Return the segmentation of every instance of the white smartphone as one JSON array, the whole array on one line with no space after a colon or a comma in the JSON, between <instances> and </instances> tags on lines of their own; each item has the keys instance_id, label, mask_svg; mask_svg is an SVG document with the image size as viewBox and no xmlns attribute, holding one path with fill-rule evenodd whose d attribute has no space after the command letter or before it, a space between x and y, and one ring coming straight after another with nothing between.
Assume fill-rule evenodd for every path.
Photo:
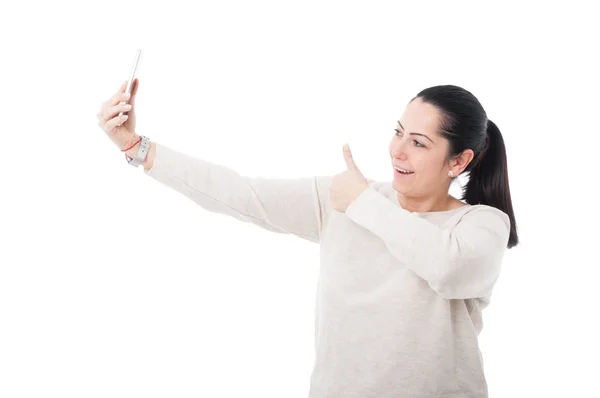
<instances>
[{"instance_id":1,"label":"white smartphone","mask_svg":"<svg viewBox=\"0 0 600 398\"><path fill-rule=\"evenodd\" d=\"M131 93L132 85L135 78L137 74L138 67L141 59L142 54L142 50L138 49L135 56L132 71L130 77L127 84L126 93ZM129 100L125 101L122 101L121 104L128 103ZM119 115L120 116L128 112L120 112Z\"/></svg>"}]
</instances>

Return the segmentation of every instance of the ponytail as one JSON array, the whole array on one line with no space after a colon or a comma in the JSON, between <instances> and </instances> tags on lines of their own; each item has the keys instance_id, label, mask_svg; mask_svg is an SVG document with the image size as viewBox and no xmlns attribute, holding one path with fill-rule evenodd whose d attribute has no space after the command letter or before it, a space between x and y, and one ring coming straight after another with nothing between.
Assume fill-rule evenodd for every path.
<instances>
[{"instance_id":1,"label":"ponytail","mask_svg":"<svg viewBox=\"0 0 600 398\"><path fill-rule=\"evenodd\" d=\"M512 204L509 186L506 151L502 135L495 123L488 119L487 124L487 136L483 149L465 170L469 172L468 182L463 188L463 199L470 204L482 204L494 207L502 211L508 215L511 223L510 232L507 248L512 248L519 243L516 224Z\"/></svg>"},{"instance_id":2,"label":"ponytail","mask_svg":"<svg viewBox=\"0 0 600 398\"><path fill-rule=\"evenodd\" d=\"M469 91L455 85L439 85L426 88L417 94L416 98L437 108L439 112L439 124L438 133L448 141L448 160L463 153L465 149L471 149L475 156L463 171L470 174L468 182L462 189L462 200L471 205L482 204L496 208L508 215L510 222L510 232L507 248L515 247L519 242L509 187L506 152L503 138L499 129L492 121L488 119L487 114L478 99Z\"/></svg>"}]
</instances>

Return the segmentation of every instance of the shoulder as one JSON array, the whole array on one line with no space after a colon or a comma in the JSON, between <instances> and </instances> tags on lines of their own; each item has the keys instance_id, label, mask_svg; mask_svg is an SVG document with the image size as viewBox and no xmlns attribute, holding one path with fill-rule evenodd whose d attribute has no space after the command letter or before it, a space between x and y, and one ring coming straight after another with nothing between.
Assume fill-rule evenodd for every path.
<instances>
[{"instance_id":1,"label":"shoulder","mask_svg":"<svg viewBox=\"0 0 600 398\"><path fill-rule=\"evenodd\" d=\"M481 236L495 236L497 240L503 244L507 244L511 228L509 216L504 212L494 207L481 204L464 206L465 211L456 227L457 228L465 231L470 231Z\"/></svg>"},{"instance_id":2,"label":"shoulder","mask_svg":"<svg viewBox=\"0 0 600 398\"><path fill-rule=\"evenodd\" d=\"M504 212L497 208L492 206L481 204L474 205L470 205L464 206L465 211L464 216L471 220L476 219L490 220L491 219L501 220L505 223L510 224L510 219L508 215Z\"/></svg>"}]
</instances>

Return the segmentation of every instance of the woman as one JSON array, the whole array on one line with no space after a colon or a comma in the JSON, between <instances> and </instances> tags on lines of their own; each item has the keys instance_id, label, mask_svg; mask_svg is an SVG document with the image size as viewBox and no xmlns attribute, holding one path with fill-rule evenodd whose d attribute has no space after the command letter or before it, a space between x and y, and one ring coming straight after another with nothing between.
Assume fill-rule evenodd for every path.
<instances>
[{"instance_id":1,"label":"woman","mask_svg":"<svg viewBox=\"0 0 600 398\"><path fill-rule=\"evenodd\" d=\"M488 397L488 392L477 338L482 328L482 311L489 303L492 289L498 277L505 250L519 244L509 189L505 148L500 131L488 118L479 101L469 92L457 86L446 85L427 88L410 101L395 128L389 149L393 179L391 183L365 180L345 147L348 170L333 177L320 176L296 179L270 179L245 177L226 167L188 156L152 141L147 157L142 164L146 174L186 196L207 210L231 216L274 232L291 234L321 244L321 263L316 314L316 356L310 384L310 398L423 397ZM136 78L129 107L123 105L126 83L103 105L99 114L100 125L116 145L133 158L140 145L135 130L135 96L140 83ZM448 194L451 182L463 172L470 173L460 201ZM129 111L129 119L117 116L121 111Z\"/></svg>"}]
</instances>

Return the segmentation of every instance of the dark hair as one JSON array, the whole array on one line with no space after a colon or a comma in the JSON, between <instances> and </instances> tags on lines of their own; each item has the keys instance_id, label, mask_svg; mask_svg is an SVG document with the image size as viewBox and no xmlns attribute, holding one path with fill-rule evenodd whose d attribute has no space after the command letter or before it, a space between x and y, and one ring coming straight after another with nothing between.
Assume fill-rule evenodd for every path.
<instances>
[{"instance_id":1,"label":"dark hair","mask_svg":"<svg viewBox=\"0 0 600 398\"><path fill-rule=\"evenodd\" d=\"M475 96L470 92L460 87L453 85L439 85L422 90L413 100L417 98L436 107L440 112L439 129L438 133L449 141L449 151L447 159L459 155L466 149L472 149L475 155L463 172L469 172L469 181L463 188L461 200L465 200L469 204L482 204L492 206L506 213L510 220L510 234L507 246L510 249L519 243L515 218L513 210L509 186L506 151L502 135L496 124L489 120L483 107Z\"/></svg>"}]
</instances>

